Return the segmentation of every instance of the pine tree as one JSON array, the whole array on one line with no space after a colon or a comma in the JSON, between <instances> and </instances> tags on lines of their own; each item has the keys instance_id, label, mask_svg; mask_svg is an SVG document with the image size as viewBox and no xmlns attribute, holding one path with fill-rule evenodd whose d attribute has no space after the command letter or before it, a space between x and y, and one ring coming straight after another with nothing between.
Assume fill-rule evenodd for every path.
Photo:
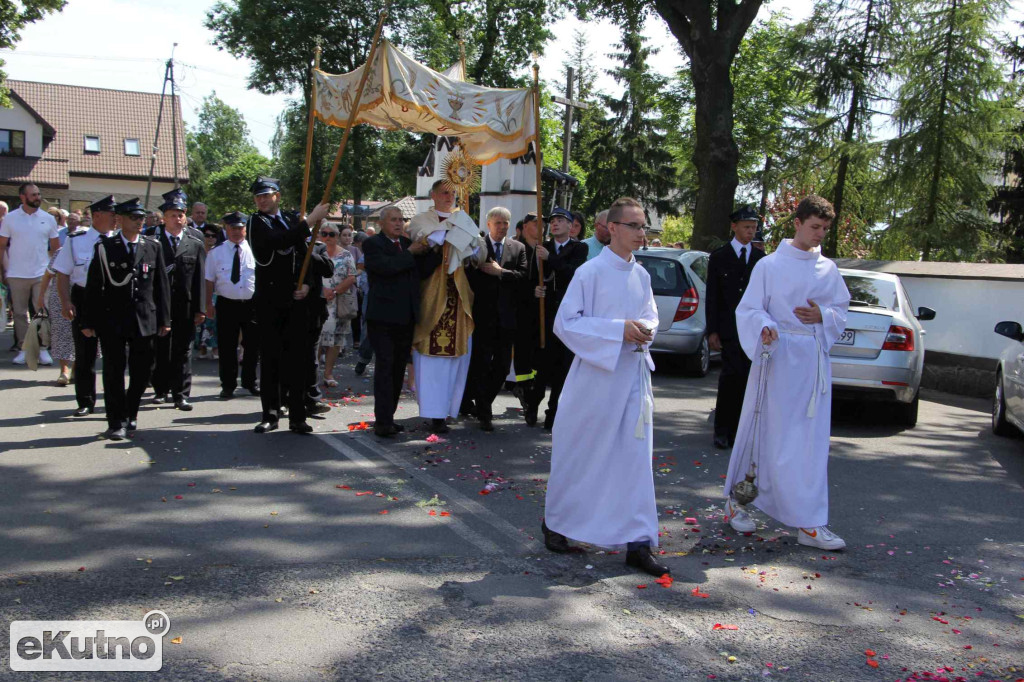
<instances>
[{"instance_id":1,"label":"pine tree","mask_svg":"<svg viewBox=\"0 0 1024 682\"><path fill-rule=\"evenodd\" d=\"M992 39L992 30L1007 9L1004 0L921 0L910 10L909 44L897 68L902 80L894 113L899 135L888 144L890 176L897 204L903 207L888 229L903 234L920 253L922 259L960 260L971 258L994 225L985 206L994 193L989 181L998 171L1003 138L1007 134L1010 108Z\"/></svg>"},{"instance_id":2,"label":"pine tree","mask_svg":"<svg viewBox=\"0 0 1024 682\"><path fill-rule=\"evenodd\" d=\"M1004 154L1002 180L996 194L989 206L992 213L998 216L999 224L998 241L995 246L996 255L1008 263L1024 263L1024 124L1018 122L1014 135L1009 138ZM1024 47L1015 36L1014 41L1003 46L1004 55L1011 62L1010 85L1014 88L1019 111L1024 105L1024 79L1018 80L1019 71L1024 65ZM1020 22L1019 26L1024 30L1024 22Z\"/></svg>"}]
</instances>

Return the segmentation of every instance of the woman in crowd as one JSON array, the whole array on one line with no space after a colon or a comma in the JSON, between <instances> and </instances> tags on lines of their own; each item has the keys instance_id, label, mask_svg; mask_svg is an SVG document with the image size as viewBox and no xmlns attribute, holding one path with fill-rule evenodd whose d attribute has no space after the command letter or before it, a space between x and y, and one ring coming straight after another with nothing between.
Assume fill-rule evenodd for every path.
<instances>
[{"instance_id":1,"label":"woman in crowd","mask_svg":"<svg viewBox=\"0 0 1024 682\"><path fill-rule=\"evenodd\" d=\"M62 314L62 309L56 283L56 272L51 268L59 252L59 248L52 256L42 279L39 297L34 306L37 311L46 310L50 324L50 354L53 359L59 362L60 372L57 382L57 386L67 386L71 379L71 370L75 359L73 334L71 321L65 319Z\"/></svg>"},{"instance_id":2,"label":"woman in crowd","mask_svg":"<svg viewBox=\"0 0 1024 682\"><path fill-rule=\"evenodd\" d=\"M198 349L198 357L219 360L219 355L217 337L216 320L207 317L202 324L196 330L195 345ZM219 226L208 223L204 227L203 236L204 248L207 255L219 242L222 230ZM214 302L216 299L216 294L214 294Z\"/></svg>"},{"instance_id":3,"label":"woman in crowd","mask_svg":"<svg viewBox=\"0 0 1024 682\"><path fill-rule=\"evenodd\" d=\"M327 249L327 253L334 263L334 273L332 277L323 279L323 294L327 306L328 318L323 327L320 344L325 357L323 368L323 384L331 389L337 386L337 382L333 377L334 364L346 346L346 341L351 338L351 320L356 316L357 304L355 285L357 271L355 261L347 246L351 244L352 233L351 226L326 223L319 233Z\"/></svg>"}]
</instances>

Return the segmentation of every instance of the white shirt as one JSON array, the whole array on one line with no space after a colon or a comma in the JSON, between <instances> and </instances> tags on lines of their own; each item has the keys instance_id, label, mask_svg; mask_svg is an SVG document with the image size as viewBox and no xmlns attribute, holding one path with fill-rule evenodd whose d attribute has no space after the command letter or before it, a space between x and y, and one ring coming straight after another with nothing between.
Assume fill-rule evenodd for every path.
<instances>
[{"instance_id":1,"label":"white shirt","mask_svg":"<svg viewBox=\"0 0 1024 682\"><path fill-rule=\"evenodd\" d=\"M749 243L745 245L741 243L734 237L730 243L738 259L739 258L741 249L745 249L744 258L744 263L749 263L750 256L752 245Z\"/></svg>"},{"instance_id":2,"label":"white shirt","mask_svg":"<svg viewBox=\"0 0 1024 682\"><path fill-rule=\"evenodd\" d=\"M248 240L244 240L238 245L228 241L215 247L208 252L205 267L205 279L214 283L214 291L217 296L233 300L250 300L253 296L255 289L255 259ZM231 283L231 275L236 245L240 250L240 275L239 282Z\"/></svg>"},{"instance_id":3,"label":"white shirt","mask_svg":"<svg viewBox=\"0 0 1024 682\"><path fill-rule=\"evenodd\" d=\"M118 233L121 239L129 253L131 252L131 245L135 245L137 248L140 243L141 235L137 235L134 240L128 240L122 233Z\"/></svg>"},{"instance_id":4,"label":"white shirt","mask_svg":"<svg viewBox=\"0 0 1024 682\"><path fill-rule=\"evenodd\" d=\"M61 248L52 266L55 271L70 276L71 285L83 287L86 285L88 270L95 251L95 244L104 235L91 227L84 233L72 233Z\"/></svg>"},{"instance_id":5,"label":"white shirt","mask_svg":"<svg viewBox=\"0 0 1024 682\"><path fill-rule=\"evenodd\" d=\"M58 228L55 219L48 212L38 209L30 215L20 207L9 212L0 225L0 237L9 237L9 263L6 273L8 277L34 279L42 277L49 262L49 239L58 238Z\"/></svg>"}]
</instances>

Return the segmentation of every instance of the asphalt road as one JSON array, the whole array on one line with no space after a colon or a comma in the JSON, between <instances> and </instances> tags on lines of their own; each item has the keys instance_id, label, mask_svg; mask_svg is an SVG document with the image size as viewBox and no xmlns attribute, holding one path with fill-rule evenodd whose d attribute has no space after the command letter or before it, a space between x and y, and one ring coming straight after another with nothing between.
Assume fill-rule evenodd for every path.
<instances>
[{"instance_id":1,"label":"asphalt road","mask_svg":"<svg viewBox=\"0 0 1024 682\"><path fill-rule=\"evenodd\" d=\"M372 419L369 375L357 378L346 364L331 414L315 423L316 435L253 434L260 406L252 396L219 402L213 362L197 361L193 413L147 405L132 443L102 441L103 415L73 421L73 390L52 385L57 370L14 368L4 357L0 379L0 678L43 679L48 675L11 672L7 663L9 624L13 620L135 619L154 608L171 617L159 679L401 679L894 680L925 672L983 680L1024 679L1024 441L991 435L986 402L926 392L918 427L904 431L878 406L836 404L830 469L831 527L848 541L848 551L824 554L796 545L793 532L758 514L759 531L739 538L721 520L721 486L729 455L710 447L716 376L692 380L663 362L656 373L655 468L664 555L676 581L667 589L623 566L624 555L596 550L564 557L547 553L538 539L550 453L550 434L524 426L511 395L500 396L494 434L460 420L443 442L430 443L413 401L404 399L398 417L410 431L384 443L357 426ZM49 676L83 680L81 673Z\"/></svg>"}]
</instances>

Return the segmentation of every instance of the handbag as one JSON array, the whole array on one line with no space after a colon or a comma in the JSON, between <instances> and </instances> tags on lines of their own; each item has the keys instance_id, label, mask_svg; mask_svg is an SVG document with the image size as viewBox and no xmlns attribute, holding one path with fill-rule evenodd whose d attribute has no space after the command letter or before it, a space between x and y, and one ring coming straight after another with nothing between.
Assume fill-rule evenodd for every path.
<instances>
[{"instance_id":1,"label":"handbag","mask_svg":"<svg viewBox=\"0 0 1024 682\"><path fill-rule=\"evenodd\" d=\"M347 321L354 319L358 313L358 304L354 286L348 289L345 293L339 295L335 298L336 310L336 316L338 320Z\"/></svg>"},{"instance_id":2,"label":"handbag","mask_svg":"<svg viewBox=\"0 0 1024 682\"><path fill-rule=\"evenodd\" d=\"M760 433L762 407L770 366L771 352L768 346L763 346L761 356L761 363L755 407L754 418L749 441L750 455L750 465L745 479L734 484L731 491L731 495L738 504L745 506L754 501L760 493L756 484L757 468L757 463L761 442Z\"/></svg>"}]
</instances>

